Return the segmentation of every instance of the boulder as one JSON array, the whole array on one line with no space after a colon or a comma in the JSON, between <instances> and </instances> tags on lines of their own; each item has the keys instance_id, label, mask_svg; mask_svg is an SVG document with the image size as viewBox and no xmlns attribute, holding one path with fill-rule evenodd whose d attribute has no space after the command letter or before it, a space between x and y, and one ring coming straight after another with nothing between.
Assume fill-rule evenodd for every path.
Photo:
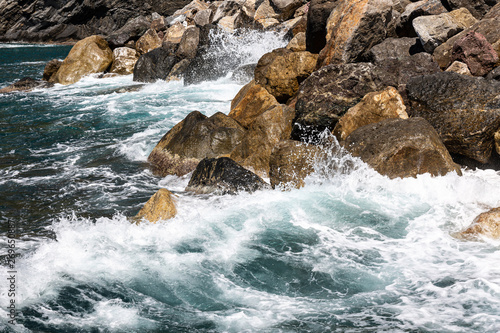
<instances>
[{"instance_id":1,"label":"boulder","mask_svg":"<svg viewBox=\"0 0 500 333\"><path fill-rule=\"evenodd\" d=\"M116 48L126 46L127 43L131 41L135 43L143 34L147 31L151 24L147 18L143 16L139 16L128 21L124 26L117 30L112 33L107 39L108 42L111 48L115 49Z\"/></svg>"},{"instance_id":2,"label":"boulder","mask_svg":"<svg viewBox=\"0 0 500 333\"><path fill-rule=\"evenodd\" d=\"M401 38L389 38L385 39L382 43L378 44L371 48L368 54L369 60L375 63L379 63L385 60L390 59L403 60L417 53L424 52L424 50L418 38L406 37Z\"/></svg>"},{"instance_id":3,"label":"boulder","mask_svg":"<svg viewBox=\"0 0 500 333\"><path fill-rule=\"evenodd\" d=\"M316 65L318 56L306 51L298 52L293 52L287 49L280 48L266 54L260 58L255 69L255 81L263 87L281 103L285 102L291 97L295 95L298 90L300 83L312 73Z\"/></svg>"},{"instance_id":4,"label":"boulder","mask_svg":"<svg viewBox=\"0 0 500 333\"><path fill-rule=\"evenodd\" d=\"M183 75L183 74L189 65L191 60L187 59L183 59L173 66L167 77L164 81L178 81L182 79Z\"/></svg>"},{"instance_id":5,"label":"boulder","mask_svg":"<svg viewBox=\"0 0 500 333\"><path fill-rule=\"evenodd\" d=\"M467 65L472 75L478 76L482 76L490 72L495 66L499 60L499 56L490 43L486 39L484 36L474 31L470 31L454 43L452 50L451 61L461 61Z\"/></svg>"},{"instance_id":6,"label":"boulder","mask_svg":"<svg viewBox=\"0 0 500 333\"><path fill-rule=\"evenodd\" d=\"M285 21L291 18L294 14L297 9L303 5L303 4L302 0L271 0L273 7L277 9L277 11L279 14L279 20L284 21Z\"/></svg>"},{"instance_id":7,"label":"boulder","mask_svg":"<svg viewBox=\"0 0 500 333\"><path fill-rule=\"evenodd\" d=\"M178 61L177 57L171 53L169 49L162 47L160 47L140 56L135 65L133 72L133 80L139 82L154 82L158 80L165 80L173 67Z\"/></svg>"},{"instance_id":8,"label":"boulder","mask_svg":"<svg viewBox=\"0 0 500 333\"><path fill-rule=\"evenodd\" d=\"M269 160L273 149L280 141L289 139L292 127L292 121L295 115L293 109L285 105L276 105L271 107L256 118L254 122L249 126L248 130L243 137L239 145L236 146L230 156L233 160L262 177L269 177Z\"/></svg>"},{"instance_id":9,"label":"boulder","mask_svg":"<svg viewBox=\"0 0 500 333\"><path fill-rule=\"evenodd\" d=\"M441 0L422 0L420 1L414 2L407 5L401 15L399 22L396 27L396 32L399 37L417 37L416 33L412 25L413 20L418 17L430 15L437 15L448 12L448 11L442 4Z\"/></svg>"},{"instance_id":10,"label":"boulder","mask_svg":"<svg viewBox=\"0 0 500 333\"><path fill-rule=\"evenodd\" d=\"M200 29L196 27L187 28L182 37L176 52L177 57L181 59L193 59L196 55L199 42L200 38Z\"/></svg>"},{"instance_id":11,"label":"boulder","mask_svg":"<svg viewBox=\"0 0 500 333\"><path fill-rule=\"evenodd\" d=\"M444 4L448 6L448 7L452 9L465 8L477 19L481 19L494 5L499 2L496 0L443 0Z\"/></svg>"},{"instance_id":12,"label":"boulder","mask_svg":"<svg viewBox=\"0 0 500 333\"><path fill-rule=\"evenodd\" d=\"M478 240L482 236L495 239L500 239L500 208L494 208L489 211L483 213L476 217L470 226L466 229L454 235L456 238L470 240Z\"/></svg>"},{"instance_id":13,"label":"boulder","mask_svg":"<svg viewBox=\"0 0 500 333\"><path fill-rule=\"evenodd\" d=\"M164 16L159 15L155 15L151 23L150 28L151 29L157 32L164 31L167 27ZM157 13L152 13L155 14Z\"/></svg>"},{"instance_id":14,"label":"boulder","mask_svg":"<svg viewBox=\"0 0 500 333\"><path fill-rule=\"evenodd\" d=\"M17 81L11 85L4 88L0 89L0 93L24 92L28 92L34 89L43 88L51 88L54 84L46 81L40 80L36 80L30 77L26 77Z\"/></svg>"},{"instance_id":15,"label":"boulder","mask_svg":"<svg viewBox=\"0 0 500 333\"><path fill-rule=\"evenodd\" d=\"M136 50L129 48L125 47L116 48L113 52L113 62L111 67L110 72L122 75L128 75L133 73L134 67L136 63L139 58L139 55Z\"/></svg>"},{"instance_id":16,"label":"boulder","mask_svg":"<svg viewBox=\"0 0 500 333\"><path fill-rule=\"evenodd\" d=\"M204 115L197 111L193 111L182 121L173 127L159 142L148 157L148 161L150 162L154 173L163 177L170 174L181 176L194 170L199 161L205 158L214 158L229 154L242 140L245 130L233 119L219 112L208 118Z\"/></svg>"},{"instance_id":17,"label":"boulder","mask_svg":"<svg viewBox=\"0 0 500 333\"><path fill-rule=\"evenodd\" d=\"M269 185L258 176L250 171L247 170L229 158L222 157L217 159L213 158L209 159L205 158L197 165L185 190L199 194L206 194L214 192L218 194L235 194L241 191L253 192L259 190L268 189Z\"/></svg>"},{"instance_id":18,"label":"boulder","mask_svg":"<svg viewBox=\"0 0 500 333\"><path fill-rule=\"evenodd\" d=\"M52 79L52 82L59 83L65 85L71 84L77 82L83 77L90 74L102 72L106 70L113 61L113 54L106 41L101 36L92 36L84 39L75 44L61 65L59 69Z\"/></svg>"},{"instance_id":19,"label":"boulder","mask_svg":"<svg viewBox=\"0 0 500 333\"><path fill-rule=\"evenodd\" d=\"M454 163L433 127L425 120L421 118L412 118L408 119L388 119L358 128L348 136L345 142L345 147L353 156L358 157L381 174L393 178L415 177L420 174L429 173L434 176L442 175L454 171L461 175L460 167Z\"/></svg>"},{"instance_id":20,"label":"boulder","mask_svg":"<svg viewBox=\"0 0 500 333\"><path fill-rule=\"evenodd\" d=\"M224 17L233 16L239 11L242 9L242 5L240 2L232 0L224 0L217 8L212 19L212 23L216 24L217 23Z\"/></svg>"},{"instance_id":21,"label":"boulder","mask_svg":"<svg viewBox=\"0 0 500 333\"><path fill-rule=\"evenodd\" d=\"M247 128L254 122L256 118L271 107L279 105L275 97L271 95L268 91L258 84L253 80L243 87L234 98L231 104L231 109L229 116L239 122L243 127Z\"/></svg>"},{"instance_id":22,"label":"boulder","mask_svg":"<svg viewBox=\"0 0 500 333\"><path fill-rule=\"evenodd\" d=\"M370 93L364 96L360 102L350 109L340 118L333 131L339 142L343 141L356 129L369 124L376 123L385 119L390 119L394 118L407 119L406 107L401 96L394 87L389 87L384 90Z\"/></svg>"},{"instance_id":23,"label":"boulder","mask_svg":"<svg viewBox=\"0 0 500 333\"><path fill-rule=\"evenodd\" d=\"M273 150L269 160L270 169L269 173L270 183L273 189L277 187L281 187L286 189L293 188L302 188L305 184L304 179L314 171L314 163L316 159L321 153L321 149L319 146L306 144L299 141L289 140L285 140L278 143Z\"/></svg>"},{"instance_id":24,"label":"boulder","mask_svg":"<svg viewBox=\"0 0 500 333\"><path fill-rule=\"evenodd\" d=\"M194 18L194 21L197 26L203 26L208 24L211 22L211 18L213 13L211 9L207 8L209 9L202 10L197 12Z\"/></svg>"},{"instance_id":25,"label":"boulder","mask_svg":"<svg viewBox=\"0 0 500 333\"><path fill-rule=\"evenodd\" d=\"M306 43L306 50L312 53L318 53L326 46L326 27L329 16L337 4L337 1L327 0L311 0L307 14Z\"/></svg>"},{"instance_id":26,"label":"boulder","mask_svg":"<svg viewBox=\"0 0 500 333\"><path fill-rule=\"evenodd\" d=\"M475 24L478 21L464 8L462 8L451 12L438 15L423 16L415 18L412 23L415 30L420 39L423 46L427 52L432 53L436 47L448 40L451 37Z\"/></svg>"},{"instance_id":27,"label":"boulder","mask_svg":"<svg viewBox=\"0 0 500 333\"><path fill-rule=\"evenodd\" d=\"M139 212L133 219L134 221L139 222L142 220L146 220L152 223L155 223L162 220L167 220L173 218L177 213L174 196L171 192L164 188L162 188L155 193L145 204Z\"/></svg>"},{"instance_id":28,"label":"boulder","mask_svg":"<svg viewBox=\"0 0 500 333\"><path fill-rule=\"evenodd\" d=\"M147 53L159 47L161 47L162 43L162 41L155 30L152 29L148 29L144 35L139 38L135 45L136 49L140 56L141 55Z\"/></svg>"},{"instance_id":29,"label":"boulder","mask_svg":"<svg viewBox=\"0 0 500 333\"><path fill-rule=\"evenodd\" d=\"M494 143L493 135L500 128L500 105L498 97L500 93L500 82L448 72L441 72L435 74L412 78L407 85L409 104L408 114L413 117L423 117L436 129L443 142L450 152L471 158L481 163L487 163L490 159Z\"/></svg>"},{"instance_id":30,"label":"boulder","mask_svg":"<svg viewBox=\"0 0 500 333\"><path fill-rule=\"evenodd\" d=\"M288 49L294 52L306 51L306 36L304 32L298 32L290 41L286 47L286 49Z\"/></svg>"},{"instance_id":31,"label":"boulder","mask_svg":"<svg viewBox=\"0 0 500 333\"><path fill-rule=\"evenodd\" d=\"M179 44L186 29L186 28L183 24L179 22L180 23L176 23L167 29L163 39L163 42L170 42L175 44Z\"/></svg>"},{"instance_id":32,"label":"boulder","mask_svg":"<svg viewBox=\"0 0 500 333\"><path fill-rule=\"evenodd\" d=\"M257 8L257 9L253 18L254 20L259 22L260 21L268 19L278 19L279 16L275 11L269 0L264 0Z\"/></svg>"},{"instance_id":33,"label":"boulder","mask_svg":"<svg viewBox=\"0 0 500 333\"><path fill-rule=\"evenodd\" d=\"M453 72L463 75L473 76L472 75L467 65L467 64L464 63L459 61L455 61L445 70L448 72Z\"/></svg>"},{"instance_id":34,"label":"boulder","mask_svg":"<svg viewBox=\"0 0 500 333\"><path fill-rule=\"evenodd\" d=\"M56 74L60 67L62 63L62 61L58 59L54 59L50 61L49 61L45 67L44 70L42 79L45 81L50 81L53 75L54 76Z\"/></svg>"},{"instance_id":35,"label":"boulder","mask_svg":"<svg viewBox=\"0 0 500 333\"><path fill-rule=\"evenodd\" d=\"M341 0L333 10L328 20L327 25L326 46L320 51L317 68L332 64L348 63L353 62L360 61L367 58L367 53L374 45L378 44L386 38L387 34L387 27L392 19L392 0Z\"/></svg>"}]
</instances>

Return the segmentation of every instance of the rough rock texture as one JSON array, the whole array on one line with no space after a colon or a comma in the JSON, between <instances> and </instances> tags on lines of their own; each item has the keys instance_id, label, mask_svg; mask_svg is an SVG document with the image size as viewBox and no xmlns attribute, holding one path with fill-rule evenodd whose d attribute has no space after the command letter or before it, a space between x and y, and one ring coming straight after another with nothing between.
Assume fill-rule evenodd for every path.
<instances>
[{"instance_id":1,"label":"rough rock texture","mask_svg":"<svg viewBox=\"0 0 500 333\"><path fill-rule=\"evenodd\" d=\"M268 189L269 185L258 176L250 171L244 168L229 158L222 157L217 159L213 158L209 159L203 159L197 166L185 190L194 192L198 194L205 194L214 192L218 194L235 194L240 191L253 192L257 190Z\"/></svg>"},{"instance_id":2,"label":"rough rock texture","mask_svg":"<svg viewBox=\"0 0 500 333\"><path fill-rule=\"evenodd\" d=\"M113 50L113 62L109 73L114 73L122 75L128 75L133 73L134 67L136 63L139 58L137 51L133 49L125 47L120 47Z\"/></svg>"},{"instance_id":3,"label":"rough rock texture","mask_svg":"<svg viewBox=\"0 0 500 333\"><path fill-rule=\"evenodd\" d=\"M234 98L231 104L231 109L229 116L236 120L244 127L250 126L258 116L273 106L279 105L275 97L271 95L268 91L261 86L255 83L255 81L252 81L243 87Z\"/></svg>"},{"instance_id":4,"label":"rough rock texture","mask_svg":"<svg viewBox=\"0 0 500 333\"><path fill-rule=\"evenodd\" d=\"M318 53L326 46L326 24L331 13L337 4L337 1L329 0L311 0L307 14L306 43L306 50L312 53Z\"/></svg>"},{"instance_id":5,"label":"rough rock texture","mask_svg":"<svg viewBox=\"0 0 500 333\"><path fill-rule=\"evenodd\" d=\"M176 52L177 57L181 59L193 59L196 55L198 46L200 38L200 29L196 27L189 27L184 33L179 44L178 48Z\"/></svg>"},{"instance_id":6,"label":"rough rock texture","mask_svg":"<svg viewBox=\"0 0 500 333\"><path fill-rule=\"evenodd\" d=\"M467 65L467 64L464 63L459 61L455 61L445 70L448 72L454 72L459 74L472 76L472 75Z\"/></svg>"},{"instance_id":7,"label":"rough rock texture","mask_svg":"<svg viewBox=\"0 0 500 333\"><path fill-rule=\"evenodd\" d=\"M75 44L61 65L56 74L52 77L51 82L59 83L66 85L74 83L78 81L84 76L105 71L113 61L113 54L106 41L101 36L92 36L84 39Z\"/></svg>"},{"instance_id":8,"label":"rough rock texture","mask_svg":"<svg viewBox=\"0 0 500 333\"><path fill-rule=\"evenodd\" d=\"M184 33L186 29L182 23L179 22L172 25L172 26L168 28L163 39L163 42L170 42L176 44L180 43L181 40Z\"/></svg>"},{"instance_id":9,"label":"rough rock texture","mask_svg":"<svg viewBox=\"0 0 500 333\"><path fill-rule=\"evenodd\" d=\"M408 4L402 14L396 28L397 35L401 37L413 37L417 36L413 28L412 23L415 18L423 16L432 15L437 15L448 12L446 8L445 8L440 0L423 0Z\"/></svg>"},{"instance_id":10,"label":"rough rock texture","mask_svg":"<svg viewBox=\"0 0 500 333\"><path fill-rule=\"evenodd\" d=\"M388 38L381 43L371 48L369 52L368 57L373 63L381 62L388 59L393 59L402 60L407 58L417 53L423 52L424 50L418 38L405 37L401 38Z\"/></svg>"},{"instance_id":11,"label":"rough rock texture","mask_svg":"<svg viewBox=\"0 0 500 333\"><path fill-rule=\"evenodd\" d=\"M273 149L280 141L289 139L292 127L292 121L295 115L293 109L285 105L277 105L270 108L260 115L255 120L250 126L242 139L240 144L236 146L230 156L233 160L262 177L268 177L269 171L269 160Z\"/></svg>"},{"instance_id":12,"label":"rough rock texture","mask_svg":"<svg viewBox=\"0 0 500 333\"><path fill-rule=\"evenodd\" d=\"M181 80L186 69L189 65L191 60L187 59L183 59L174 65L165 80L166 81L176 81Z\"/></svg>"},{"instance_id":13,"label":"rough rock texture","mask_svg":"<svg viewBox=\"0 0 500 333\"><path fill-rule=\"evenodd\" d=\"M309 145L298 141L286 140L278 143L273 150L269 160L270 169L269 173L270 183L273 188L282 187L286 189L293 188L302 188L305 184L304 179L314 171L314 165L315 159L321 152L321 147L314 145Z\"/></svg>"},{"instance_id":14,"label":"rough rock texture","mask_svg":"<svg viewBox=\"0 0 500 333\"><path fill-rule=\"evenodd\" d=\"M352 155L361 159L381 174L393 178L415 177L419 174L429 173L434 176L443 175L449 172L454 171L461 175L460 167L454 163L435 130L428 122L421 118L412 118L410 119L390 119L358 128L348 136L345 142L345 146Z\"/></svg>"},{"instance_id":15,"label":"rough rock texture","mask_svg":"<svg viewBox=\"0 0 500 333\"><path fill-rule=\"evenodd\" d=\"M41 80L36 80L29 77L26 77L22 79L17 81L11 85L4 88L0 89L0 93L24 92L27 92L37 88L48 88L53 86L53 83L49 83L45 81Z\"/></svg>"},{"instance_id":16,"label":"rough rock texture","mask_svg":"<svg viewBox=\"0 0 500 333\"><path fill-rule=\"evenodd\" d=\"M312 73L316 65L318 56L306 51L298 52L293 52L287 49L278 49L266 54L260 58L255 69L255 81L275 97L277 101L281 103L285 102L291 97L295 95L299 88L299 84Z\"/></svg>"},{"instance_id":17,"label":"rough rock texture","mask_svg":"<svg viewBox=\"0 0 500 333\"><path fill-rule=\"evenodd\" d=\"M173 67L178 61L177 57L173 55L169 49L164 47L160 47L140 56L135 65L133 72L133 80L139 82L154 82L158 80L165 80Z\"/></svg>"},{"instance_id":18,"label":"rough rock texture","mask_svg":"<svg viewBox=\"0 0 500 333\"><path fill-rule=\"evenodd\" d=\"M438 15L422 16L414 19L412 23L415 30L421 41L424 48L427 52L432 53L436 47L448 40L451 37L475 24L477 21L464 7L451 12Z\"/></svg>"},{"instance_id":19,"label":"rough rock texture","mask_svg":"<svg viewBox=\"0 0 500 333\"><path fill-rule=\"evenodd\" d=\"M492 80L500 81L500 67L497 67L489 73L488 74L485 79Z\"/></svg>"},{"instance_id":20,"label":"rough rock texture","mask_svg":"<svg viewBox=\"0 0 500 333\"><path fill-rule=\"evenodd\" d=\"M148 31L137 40L135 47L140 56L141 55L147 53L159 47L161 47L162 43L162 39L160 38L155 30L151 29L149 29Z\"/></svg>"},{"instance_id":21,"label":"rough rock texture","mask_svg":"<svg viewBox=\"0 0 500 333\"><path fill-rule=\"evenodd\" d=\"M333 10L328 20L327 25L326 45L321 51L319 55L318 64L317 68L332 64L348 63L362 60L366 58L368 50L385 39L387 35L387 27L392 19L392 2L388 0L341 0Z\"/></svg>"},{"instance_id":22,"label":"rough rock texture","mask_svg":"<svg viewBox=\"0 0 500 333\"><path fill-rule=\"evenodd\" d=\"M198 11L194 18L194 21L197 26L203 26L208 24L211 22L211 18L213 13L211 9L204 9L206 10Z\"/></svg>"},{"instance_id":23,"label":"rough rock texture","mask_svg":"<svg viewBox=\"0 0 500 333\"><path fill-rule=\"evenodd\" d=\"M164 188L162 188L155 193L145 204L138 214L134 217L133 221L139 222L144 219L150 222L155 223L162 220L167 220L173 218L177 213L174 196L171 192Z\"/></svg>"},{"instance_id":24,"label":"rough rock texture","mask_svg":"<svg viewBox=\"0 0 500 333\"><path fill-rule=\"evenodd\" d=\"M489 211L483 213L476 217L471 225L466 229L454 235L457 238L469 240L478 240L481 236L485 236L489 238L498 239L500 238L500 208L494 208Z\"/></svg>"},{"instance_id":25,"label":"rough rock texture","mask_svg":"<svg viewBox=\"0 0 500 333\"><path fill-rule=\"evenodd\" d=\"M193 111L182 121L176 125L168 132L164 136L155 147L147 159L151 164L154 173L163 176L174 174L181 176L193 170L201 159L206 158L214 158L229 154L240 143L245 131L238 123L231 118L219 112L208 118L197 111Z\"/></svg>"},{"instance_id":26,"label":"rough rock texture","mask_svg":"<svg viewBox=\"0 0 500 333\"><path fill-rule=\"evenodd\" d=\"M290 41L286 47L288 49L294 52L302 51L306 51L306 36L304 32L298 32Z\"/></svg>"},{"instance_id":27,"label":"rough rock texture","mask_svg":"<svg viewBox=\"0 0 500 333\"><path fill-rule=\"evenodd\" d=\"M51 78L56 74L60 67L62 63L62 61L58 59L53 59L47 63L44 69L43 75L42 79L46 81L50 81Z\"/></svg>"},{"instance_id":28,"label":"rough rock texture","mask_svg":"<svg viewBox=\"0 0 500 333\"><path fill-rule=\"evenodd\" d=\"M492 46L483 35L473 31L470 31L464 36L456 41L453 45L451 59L453 61L461 61L467 65L472 75L478 76L482 76L490 72L495 66L499 60L499 56Z\"/></svg>"},{"instance_id":29,"label":"rough rock texture","mask_svg":"<svg viewBox=\"0 0 500 333\"><path fill-rule=\"evenodd\" d=\"M370 93L364 96L360 103L349 109L345 115L340 118L334 129L333 133L340 142L346 139L348 135L358 128L387 119L396 118L407 119L406 107L401 96L394 87L389 87L385 89L386 90Z\"/></svg>"},{"instance_id":30,"label":"rough rock texture","mask_svg":"<svg viewBox=\"0 0 500 333\"><path fill-rule=\"evenodd\" d=\"M147 31L150 26L150 20L143 16L139 16L130 20L122 27L116 31L113 32L106 38L109 44L112 49L125 46L130 47L135 49L135 42Z\"/></svg>"},{"instance_id":31,"label":"rough rock texture","mask_svg":"<svg viewBox=\"0 0 500 333\"><path fill-rule=\"evenodd\" d=\"M177 9L189 2L189 0L159 1L149 0L144 1L134 0L129 1L117 0L85 1L79 0L38 0L34 1L0 1L0 41L35 41L40 42L55 41L78 40L94 35L110 36L116 32L128 22L140 16L147 16L154 12L166 16L170 15Z\"/></svg>"},{"instance_id":32,"label":"rough rock texture","mask_svg":"<svg viewBox=\"0 0 500 333\"><path fill-rule=\"evenodd\" d=\"M466 8L475 18L480 19L496 4L498 3L498 0L444 0L444 2L450 9Z\"/></svg>"},{"instance_id":33,"label":"rough rock texture","mask_svg":"<svg viewBox=\"0 0 500 333\"><path fill-rule=\"evenodd\" d=\"M276 8L278 13L280 14L279 17L280 21L285 21L291 18L294 14L297 9L303 5L303 1L301 0L271 0L272 5Z\"/></svg>"},{"instance_id":34,"label":"rough rock texture","mask_svg":"<svg viewBox=\"0 0 500 333\"><path fill-rule=\"evenodd\" d=\"M487 163L490 159L494 143L493 135L500 128L500 82L486 80L482 78L471 77L450 72L441 72L436 74L412 78L407 86L410 103L407 113L411 116L425 118L436 129L445 145L451 153L458 154L474 159L482 163Z\"/></svg>"}]
</instances>

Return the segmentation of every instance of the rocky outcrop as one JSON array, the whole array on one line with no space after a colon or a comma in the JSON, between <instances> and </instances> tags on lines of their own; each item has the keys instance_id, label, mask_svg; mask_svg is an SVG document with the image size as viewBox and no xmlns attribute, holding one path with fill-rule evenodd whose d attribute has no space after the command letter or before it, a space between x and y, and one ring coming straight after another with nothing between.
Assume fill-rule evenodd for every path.
<instances>
[{"instance_id":1,"label":"rocky outcrop","mask_svg":"<svg viewBox=\"0 0 500 333\"><path fill-rule=\"evenodd\" d=\"M58 83L65 85L72 84L78 81L83 77L90 74L102 72L106 70L111 64L113 60L113 54L106 41L101 36L92 36L84 39L75 44L63 62L55 75L51 78L51 82Z\"/></svg>"},{"instance_id":2,"label":"rocky outcrop","mask_svg":"<svg viewBox=\"0 0 500 333\"><path fill-rule=\"evenodd\" d=\"M389 87L384 90L366 94L358 104L348 110L347 113L340 118L333 131L339 142L343 141L356 129L369 124L376 123L385 119L399 118L403 119L407 119L406 107L401 96L394 87Z\"/></svg>"},{"instance_id":3,"label":"rocky outcrop","mask_svg":"<svg viewBox=\"0 0 500 333\"><path fill-rule=\"evenodd\" d=\"M467 65L472 75L479 76L483 76L491 71L499 61L499 57L496 51L483 35L473 31L470 31L464 36L456 41L453 45L451 59L453 61L461 61Z\"/></svg>"},{"instance_id":4,"label":"rocky outcrop","mask_svg":"<svg viewBox=\"0 0 500 333\"><path fill-rule=\"evenodd\" d=\"M153 172L158 175L163 176L173 174L181 176L194 170L199 161L205 158L214 158L230 154L233 150L241 141L245 132L244 128L233 119L219 112L209 118L197 111L193 111L182 121L176 125L168 132L164 136L155 147L147 159L151 164Z\"/></svg>"},{"instance_id":5,"label":"rocky outcrop","mask_svg":"<svg viewBox=\"0 0 500 333\"><path fill-rule=\"evenodd\" d=\"M461 175L460 167L454 163L450 155L442 143L437 133L429 123L421 118L412 118L410 119L391 119L385 120L359 128L350 134L345 141L345 147L354 157L359 157L378 172L391 178L415 177L420 174L429 173L434 176L442 175L454 171Z\"/></svg>"},{"instance_id":6,"label":"rocky outcrop","mask_svg":"<svg viewBox=\"0 0 500 333\"><path fill-rule=\"evenodd\" d=\"M483 213L476 217L471 225L466 229L454 235L457 238L468 240L478 240L482 237L486 237L496 239L500 239L500 208L494 208L489 211Z\"/></svg>"},{"instance_id":7,"label":"rocky outcrop","mask_svg":"<svg viewBox=\"0 0 500 333\"><path fill-rule=\"evenodd\" d=\"M120 47L113 50L113 62L110 71L112 73L123 75L128 75L133 73L134 67L139 57L137 51L131 48L124 47Z\"/></svg>"},{"instance_id":8,"label":"rocky outcrop","mask_svg":"<svg viewBox=\"0 0 500 333\"><path fill-rule=\"evenodd\" d=\"M311 0L307 14L306 44L306 50L312 53L318 53L326 46L326 33L327 35L326 27L329 16L337 4L337 1L327 0Z\"/></svg>"},{"instance_id":9,"label":"rocky outcrop","mask_svg":"<svg viewBox=\"0 0 500 333\"><path fill-rule=\"evenodd\" d=\"M154 82L158 80L165 80L175 64L178 62L178 58L173 54L170 49L162 46L140 56L135 65L133 72L133 80L139 82Z\"/></svg>"},{"instance_id":10,"label":"rocky outcrop","mask_svg":"<svg viewBox=\"0 0 500 333\"><path fill-rule=\"evenodd\" d=\"M500 93L500 83L495 81L489 81L482 78L471 77L450 72L443 72L411 79L407 86L410 105L407 111L410 116L425 118L437 131L444 144L451 153L463 155L485 164L490 160L494 143L493 135L500 127L500 105L498 97Z\"/></svg>"},{"instance_id":11,"label":"rocky outcrop","mask_svg":"<svg viewBox=\"0 0 500 333\"><path fill-rule=\"evenodd\" d=\"M171 192L163 188L159 190L150 198L139 212L132 220L138 223L142 221L142 220L146 220L152 223L173 218L177 213L174 196Z\"/></svg>"},{"instance_id":12,"label":"rocky outcrop","mask_svg":"<svg viewBox=\"0 0 500 333\"><path fill-rule=\"evenodd\" d=\"M275 147L270 157L269 164L270 169L269 173L270 183L273 188L281 187L285 189L300 188L305 185L304 179L314 171L314 166L315 160L321 153L321 148L315 145L311 145L298 141L290 140L286 140L278 143Z\"/></svg>"},{"instance_id":13,"label":"rocky outcrop","mask_svg":"<svg viewBox=\"0 0 500 333\"><path fill-rule=\"evenodd\" d=\"M209 159L204 159L198 164L189 181L186 191L193 192L197 194L206 194L214 192L218 194L235 194L241 191L253 192L259 190L268 189L269 185L265 182L257 175L247 170L229 158L222 157L217 159L213 158Z\"/></svg>"},{"instance_id":14,"label":"rocky outcrop","mask_svg":"<svg viewBox=\"0 0 500 333\"><path fill-rule=\"evenodd\" d=\"M317 56L306 51L298 52L293 52L287 49L278 49L266 54L260 58L255 69L255 82L263 87L281 103L285 102L291 97L295 95L299 88L299 84L312 73L316 65L317 60Z\"/></svg>"},{"instance_id":15,"label":"rocky outcrop","mask_svg":"<svg viewBox=\"0 0 500 333\"><path fill-rule=\"evenodd\" d=\"M4 88L0 89L0 93L24 92L28 92L34 89L39 89L48 88L53 86L53 84L42 80L36 80L32 78L28 77L22 79L17 81L11 85Z\"/></svg>"}]
</instances>

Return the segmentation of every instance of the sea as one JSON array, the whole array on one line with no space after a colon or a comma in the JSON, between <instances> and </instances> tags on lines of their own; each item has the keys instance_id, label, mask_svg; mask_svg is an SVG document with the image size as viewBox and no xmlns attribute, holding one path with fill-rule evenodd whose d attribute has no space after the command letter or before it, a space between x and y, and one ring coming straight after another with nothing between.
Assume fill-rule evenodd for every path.
<instances>
[{"instance_id":1,"label":"sea","mask_svg":"<svg viewBox=\"0 0 500 333\"><path fill-rule=\"evenodd\" d=\"M195 195L184 191L191 175L158 177L148 169L147 157L162 136L194 109L209 116L217 112L229 113L231 100L246 82L232 76L232 67L226 76L215 81L186 85L181 81L142 84L133 81L132 76L101 78L97 75L86 77L74 85L0 95L0 332L374 332L500 332L500 241L484 238L469 242L453 238L453 234L467 227L478 214L500 205L500 173L492 170L463 170L463 176L452 173L437 178L426 174L406 179L388 179L342 150L317 163L302 189L268 190L232 195ZM52 59L64 59L72 47L66 45L0 44L0 89L24 77L41 78L45 64ZM240 65L256 63L263 54L287 44L281 34L248 32L235 35L218 36L221 47L213 52ZM159 188L166 188L175 193L178 213L174 219L153 223L132 224L130 220Z\"/></svg>"}]
</instances>

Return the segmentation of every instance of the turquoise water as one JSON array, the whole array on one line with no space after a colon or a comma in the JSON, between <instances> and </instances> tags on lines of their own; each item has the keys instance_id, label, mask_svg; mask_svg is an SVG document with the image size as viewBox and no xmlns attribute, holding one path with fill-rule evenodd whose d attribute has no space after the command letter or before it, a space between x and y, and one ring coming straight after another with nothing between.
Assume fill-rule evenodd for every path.
<instances>
[{"instance_id":1,"label":"turquoise water","mask_svg":"<svg viewBox=\"0 0 500 333\"><path fill-rule=\"evenodd\" d=\"M464 170L463 178L453 174L434 178L424 174L415 179L391 180L379 175L359 161L344 153L332 155L329 164L317 163L315 173L307 179L305 188L284 192L269 190L234 196L196 196L183 192L190 177L154 177L147 167L146 158L162 135L194 109L210 115L220 111L228 114L231 100L243 85L228 77L187 87L180 82L139 85L129 76L103 79L88 77L74 85L0 96L0 216L2 249L6 248L9 222L17 226L16 254L16 325L9 325L7 307L12 298L0 282L0 327L13 332L324 332L497 332L500 328L500 267L497 263L500 242L486 239L482 242L460 242L449 235L467 226L476 215L500 204L500 175L492 170L476 171ZM1 88L24 76L41 77L45 61L66 57L68 46L43 46L0 44ZM134 215L148 199L161 186L177 194L178 215L174 219L158 224L130 224L126 218ZM241 64L255 62L264 52L284 44L279 37L268 34L231 38L226 51L241 55ZM6 282L9 269L4 251L0 278ZM332 164L346 166L341 173Z\"/></svg>"}]
</instances>

